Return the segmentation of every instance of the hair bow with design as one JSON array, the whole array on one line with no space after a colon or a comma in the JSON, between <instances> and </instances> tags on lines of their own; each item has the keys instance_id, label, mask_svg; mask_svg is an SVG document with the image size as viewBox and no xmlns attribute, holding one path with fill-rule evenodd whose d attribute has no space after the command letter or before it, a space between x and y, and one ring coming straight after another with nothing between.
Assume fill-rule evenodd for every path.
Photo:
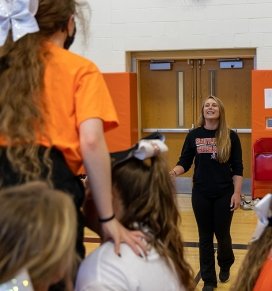
<instances>
[{"instance_id":1,"label":"hair bow with design","mask_svg":"<svg viewBox=\"0 0 272 291\"><path fill-rule=\"evenodd\" d=\"M113 167L133 157L134 157L140 160L144 160L152 157L162 152L164 152L168 151L168 147L167 146L164 142L165 138L164 136L157 132L155 132L147 136L142 139L130 149L118 152L111 153L112 167Z\"/></svg>"},{"instance_id":2,"label":"hair bow with design","mask_svg":"<svg viewBox=\"0 0 272 291\"><path fill-rule=\"evenodd\" d=\"M258 218L257 225L254 233L252 239L252 241L255 241L259 239L267 226L270 224L271 212L272 194L267 194L255 205L254 209Z\"/></svg>"},{"instance_id":3,"label":"hair bow with design","mask_svg":"<svg viewBox=\"0 0 272 291\"><path fill-rule=\"evenodd\" d=\"M34 16L37 12L39 3L38 0L11 0L9 1L5 0L1 0L0 5L0 46L4 45L7 38L10 30L12 31L12 35L13 41L16 41L24 36L29 33L33 33L39 31L39 27L36 20Z\"/></svg>"},{"instance_id":4,"label":"hair bow with design","mask_svg":"<svg viewBox=\"0 0 272 291\"><path fill-rule=\"evenodd\" d=\"M0 291L15 290L34 291L28 272L24 269L23 268L17 275L13 277L10 281L6 282L0 284Z\"/></svg>"}]
</instances>

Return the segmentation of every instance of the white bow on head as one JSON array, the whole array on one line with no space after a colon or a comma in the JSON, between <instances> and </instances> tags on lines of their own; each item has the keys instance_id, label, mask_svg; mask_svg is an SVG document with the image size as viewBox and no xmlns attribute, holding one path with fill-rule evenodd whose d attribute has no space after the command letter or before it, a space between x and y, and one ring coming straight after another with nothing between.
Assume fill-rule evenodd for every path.
<instances>
[{"instance_id":1,"label":"white bow on head","mask_svg":"<svg viewBox=\"0 0 272 291\"><path fill-rule=\"evenodd\" d=\"M24 269L20 272L9 281L4 283L0 284L0 291L12 291L16 290L21 291L34 291L28 272Z\"/></svg>"},{"instance_id":2,"label":"white bow on head","mask_svg":"<svg viewBox=\"0 0 272 291\"><path fill-rule=\"evenodd\" d=\"M252 241L255 241L259 239L262 234L269 223L269 219L268 219L271 215L271 210L272 194L268 193L270 194L266 194L255 206L254 209L258 218L257 225L254 233L252 239Z\"/></svg>"},{"instance_id":3,"label":"white bow on head","mask_svg":"<svg viewBox=\"0 0 272 291\"><path fill-rule=\"evenodd\" d=\"M39 27L36 20L34 16L37 12L39 3L38 0L1 0L0 5L0 46L4 45L10 30L11 28L12 32L13 41L16 41L25 35L29 33L33 33L39 31Z\"/></svg>"},{"instance_id":4,"label":"white bow on head","mask_svg":"<svg viewBox=\"0 0 272 291\"><path fill-rule=\"evenodd\" d=\"M168 151L168 147L167 146L164 142L165 141L165 137L161 134L157 132L154 132L140 140L139 142L132 147L126 150L110 153L111 158L112 168L113 168L117 165L126 161L134 157L140 160L144 160L158 155L160 153Z\"/></svg>"},{"instance_id":5,"label":"white bow on head","mask_svg":"<svg viewBox=\"0 0 272 291\"><path fill-rule=\"evenodd\" d=\"M134 152L134 157L138 158L138 159L142 160L158 155L159 153L168 151L168 148L164 141L157 139L144 139L140 141L138 145L138 149Z\"/></svg>"}]
</instances>

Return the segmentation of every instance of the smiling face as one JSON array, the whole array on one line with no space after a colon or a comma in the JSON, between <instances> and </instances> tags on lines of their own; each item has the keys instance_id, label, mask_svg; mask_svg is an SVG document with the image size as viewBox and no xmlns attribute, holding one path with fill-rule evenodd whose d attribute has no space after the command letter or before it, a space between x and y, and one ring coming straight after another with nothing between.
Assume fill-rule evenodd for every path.
<instances>
[{"instance_id":1,"label":"smiling face","mask_svg":"<svg viewBox=\"0 0 272 291\"><path fill-rule=\"evenodd\" d=\"M220 112L218 104L213 98L208 98L205 102L203 108L203 115L205 120L219 120L220 114Z\"/></svg>"}]
</instances>

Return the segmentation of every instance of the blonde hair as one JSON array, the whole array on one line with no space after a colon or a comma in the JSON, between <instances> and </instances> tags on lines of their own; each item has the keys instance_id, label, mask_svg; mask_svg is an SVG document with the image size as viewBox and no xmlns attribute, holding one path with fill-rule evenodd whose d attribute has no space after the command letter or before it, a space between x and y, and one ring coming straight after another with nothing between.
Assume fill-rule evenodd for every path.
<instances>
[{"instance_id":1,"label":"blonde hair","mask_svg":"<svg viewBox=\"0 0 272 291\"><path fill-rule=\"evenodd\" d=\"M205 104L208 99L213 99L217 104L219 108L219 124L215 135L216 139L217 153L217 160L221 163L226 163L229 159L231 151L230 129L228 128L225 115L225 109L223 104L221 100L218 98L214 96L209 96L204 100L201 111L201 115L198 124L200 126L205 126L204 109Z\"/></svg>"},{"instance_id":2,"label":"blonde hair","mask_svg":"<svg viewBox=\"0 0 272 291\"><path fill-rule=\"evenodd\" d=\"M0 206L1 210L0 221L0 283L10 280L19 271L23 268L27 268L34 286L43 286L49 282L57 274L61 272L65 278L71 276L76 263L76 254L75 250L76 234L76 215L72 199L66 194L60 191L50 189L45 183L39 182L31 182L27 184L13 187L0 191Z\"/></svg>"},{"instance_id":3,"label":"blonde hair","mask_svg":"<svg viewBox=\"0 0 272 291\"><path fill-rule=\"evenodd\" d=\"M14 169L27 181L39 179L42 171L41 162L38 155L39 151L36 142L37 134L42 135L50 143L50 139L46 133L45 124L46 107L42 99L44 88L44 73L45 69L44 60L49 57L47 50L43 42L56 32L65 27L70 16L76 12L76 0L39 0L39 7L35 16L39 26L40 31L26 35L17 41L13 42L10 31L8 38L5 43L0 49L0 117L1 121L0 126L0 136L5 139L7 146L7 157ZM51 172L51 166L48 149L43 154L43 162L49 170L47 179L49 179Z\"/></svg>"},{"instance_id":4,"label":"blonde hair","mask_svg":"<svg viewBox=\"0 0 272 291\"><path fill-rule=\"evenodd\" d=\"M192 269L185 259L183 243L179 228L180 224L180 218L176 202L173 184L168 174L169 170L165 158L160 155L150 159L148 165L148 161L143 161L133 158L121 163L113 168L112 175L113 187L116 189L124 207L124 213L120 220L124 226L130 229L135 229L135 222L139 224L139 228L144 231L146 227L150 230L150 242L158 252L166 261L170 268L174 268L181 284L188 290L194 290L195 286Z\"/></svg>"}]
</instances>

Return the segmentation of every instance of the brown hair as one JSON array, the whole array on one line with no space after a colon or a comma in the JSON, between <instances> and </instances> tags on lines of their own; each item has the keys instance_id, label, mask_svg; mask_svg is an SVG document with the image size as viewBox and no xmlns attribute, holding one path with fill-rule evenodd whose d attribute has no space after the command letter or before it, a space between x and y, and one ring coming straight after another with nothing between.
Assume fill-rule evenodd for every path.
<instances>
[{"instance_id":1,"label":"brown hair","mask_svg":"<svg viewBox=\"0 0 272 291\"><path fill-rule=\"evenodd\" d=\"M227 125L225 114L225 109L223 104L221 100L218 98L214 96L208 96L203 103L201 111L201 115L198 123L200 127L205 125L204 110L204 108L205 104L208 99L212 99L218 104L219 110L219 125L215 135L216 139L217 151L217 158L220 163L224 163L228 161L231 152L231 148L230 131Z\"/></svg>"},{"instance_id":2,"label":"brown hair","mask_svg":"<svg viewBox=\"0 0 272 291\"><path fill-rule=\"evenodd\" d=\"M6 282L14 277L22 268L26 268L28 271L34 286L42 286L46 283L48 284L53 277L60 272L65 276L71 276L76 263L75 243L76 239L76 215L72 199L66 194L60 191L50 189L45 183L39 182L31 182L24 185L13 187L0 191L0 206L1 210L0 221L0 283Z\"/></svg>"},{"instance_id":3,"label":"brown hair","mask_svg":"<svg viewBox=\"0 0 272 291\"><path fill-rule=\"evenodd\" d=\"M113 186L117 191L125 210L123 216L120 220L124 226L130 229L135 229L135 222L139 224L142 231L147 227L150 231L150 242L158 252L166 261L170 267L174 267L181 284L185 286L186 290L194 290L195 286L191 268L184 258L184 252L183 243L179 228L180 222L180 218L175 198L175 193L173 185L168 173L168 167L164 158L160 155L150 159L150 165L146 161L142 161L135 158L132 158L114 167L112 171L112 176Z\"/></svg>"},{"instance_id":4,"label":"brown hair","mask_svg":"<svg viewBox=\"0 0 272 291\"><path fill-rule=\"evenodd\" d=\"M272 226L268 225L258 240L252 242L246 255L240 267L236 280L231 289L231 290L236 291L249 291L253 290L260 273L262 267L264 263L267 259L269 255L272 250ZM272 201L270 205L270 209L272 212Z\"/></svg>"},{"instance_id":5,"label":"brown hair","mask_svg":"<svg viewBox=\"0 0 272 291\"><path fill-rule=\"evenodd\" d=\"M40 0L38 10L35 16L40 29L38 32L26 35L15 42L13 41L10 33L5 43L0 49L0 117L1 121L0 126L0 136L6 140L7 146L7 156L12 166L27 180L37 180L41 174L41 167L38 155L38 147L36 143L37 134L41 135L48 140L50 145L50 138L46 135L45 122L46 109L42 99L44 86L44 59L48 57L48 53L44 45L44 41L59 30L64 28L70 16L75 13L77 3L73 0ZM50 170L49 150L46 150L43 159L45 164Z\"/></svg>"}]
</instances>

